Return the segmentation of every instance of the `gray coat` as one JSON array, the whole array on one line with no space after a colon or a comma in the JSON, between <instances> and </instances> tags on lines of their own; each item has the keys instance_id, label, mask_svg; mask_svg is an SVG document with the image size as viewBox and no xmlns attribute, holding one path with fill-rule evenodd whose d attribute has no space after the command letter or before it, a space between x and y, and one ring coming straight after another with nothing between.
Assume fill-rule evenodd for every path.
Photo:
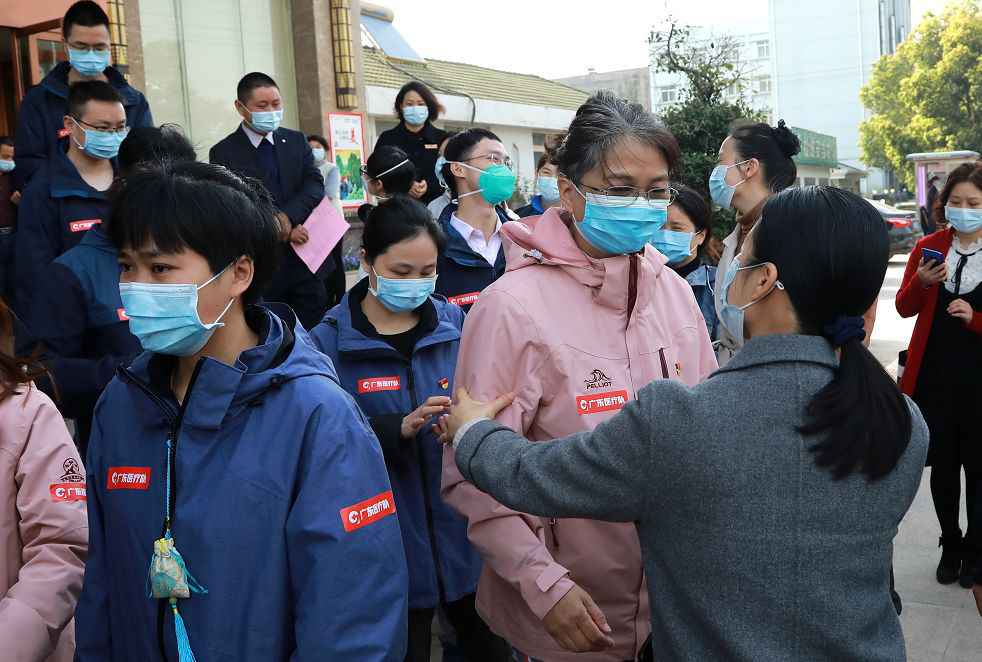
<instances>
[{"instance_id":1,"label":"gray coat","mask_svg":"<svg viewBox=\"0 0 982 662\"><path fill-rule=\"evenodd\" d=\"M655 660L729 660L764 661L835 660L893 661L905 659L904 637L888 590L893 538L918 489L928 446L928 431L918 409L912 402L913 439L893 473L873 484L858 474L838 482L817 466L809 449L815 441L798 433L808 401L832 379L838 360L826 340L807 336L769 336L751 340L732 362L692 390L674 381L661 380L648 385L614 418L593 430L548 443L531 443L491 420L475 424L460 438L455 457L464 477L512 509L537 515L637 522L651 600Z\"/></svg>"}]
</instances>

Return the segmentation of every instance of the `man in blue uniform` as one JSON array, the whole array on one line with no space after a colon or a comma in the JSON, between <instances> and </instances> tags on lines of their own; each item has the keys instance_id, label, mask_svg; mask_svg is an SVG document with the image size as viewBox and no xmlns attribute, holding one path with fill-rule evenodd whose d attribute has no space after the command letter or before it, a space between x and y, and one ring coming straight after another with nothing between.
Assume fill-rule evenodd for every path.
<instances>
[{"instance_id":1,"label":"man in blue uniform","mask_svg":"<svg viewBox=\"0 0 982 662\"><path fill-rule=\"evenodd\" d=\"M18 230L15 235L15 300L18 313L23 315L32 290L44 275L50 263L61 254L78 244L87 231L105 220L109 209L106 194L114 180L113 161L127 132L126 116L120 96L112 86L102 81L83 81L73 85L69 93L67 114L61 119L68 138L67 153L56 147L48 161L42 165L23 193L18 213Z\"/></svg>"},{"instance_id":2,"label":"man in blue uniform","mask_svg":"<svg viewBox=\"0 0 982 662\"><path fill-rule=\"evenodd\" d=\"M111 65L109 18L98 4L90 0L82 0L69 7L62 21L62 31L69 61L58 64L38 85L27 92L21 104L16 135L17 167L13 174L15 187L22 190L44 161L51 157L53 151L59 146L63 149L68 135L62 119L68 114L69 87L78 81L99 80L108 83L115 89L124 107L127 125L131 127L150 126L153 122L149 106L144 95L129 85L121 73Z\"/></svg>"},{"instance_id":3,"label":"man in blue uniform","mask_svg":"<svg viewBox=\"0 0 982 662\"><path fill-rule=\"evenodd\" d=\"M403 661L406 647L408 574L394 498L379 445L360 409L339 385L334 369L287 307L255 305L274 270L278 242L274 208L267 191L219 166L195 162L144 168L127 179L115 201L107 233L120 254L120 293L133 332L147 351L118 373L97 404L86 465L90 547L76 616L77 662L129 662L139 660L238 660L244 662Z\"/></svg>"}]
</instances>

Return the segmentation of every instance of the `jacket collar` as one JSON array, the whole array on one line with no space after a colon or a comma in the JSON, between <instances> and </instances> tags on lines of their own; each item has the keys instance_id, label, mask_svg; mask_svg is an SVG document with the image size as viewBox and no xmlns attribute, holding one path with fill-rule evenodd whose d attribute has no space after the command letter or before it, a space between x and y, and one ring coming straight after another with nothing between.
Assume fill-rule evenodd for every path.
<instances>
[{"instance_id":1,"label":"jacket collar","mask_svg":"<svg viewBox=\"0 0 982 662\"><path fill-rule=\"evenodd\" d=\"M447 238L447 244L443 254L448 259L464 267L489 267L488 262L485 258L471 249L466 240L453 226L450 219L459 206L452 203L445 207L440 216L439 222ZM503 229L510 221L509 217L499 208L495 208ZM501 249L495 266L503 266L505 258L505 250Z\"/></svg>"},{"instance_id":2,"label":"jacket collar","mask_svg":"<svg viewBox=\"0 0 982 662\"><path fill-rule=\"evenodd\" d=\"M79 245L90 247L90 248L115 255L118 253L114 244L110 241L108 237L99 225L95 225L83 235Z\"/></svg>"},{"instance_id":3,"label":"jacket collar","mask_svg":"<svg viewBox=\"0 0 982 662\"><path fill-rule=\"evenodd\" d=\"M710 271L713 268L707 264L700 264L700 266L686 276L685 279L692 287L707 286L712 287L714 278Z\"/></svg>"},{"instance_id":4,"label":"jacket collar","mask_svg":"<svg viewBox=\"0 0 982 662\"><path fill-rule=\"evenodd\" d=\"M839 363L837 356L830 343L824 337L796 334L769 335L751 339L731 360L725 367L719 369L716 374L737 371L759 366L782 363L812 363L835 369Z\"/></svg>"},{"instance_id":5,"label":"jacket collar","mask_svg":"<svg viewBox=\"0 0 982 662\"><path fill-rule=\"evenodd\" d=\"M45 90L62 99L67 99L68 93L68 75L71 68L69 62L61 62L42 80L41 85ZM124 76L113 66L109 66L104 72L109 83L115 88L122 98L124 106L132 106L139 104L139 93L128 84Z\"/></svg>"},{"instance_id":6,"label":"jacket collar","mask_svg":"<svg viewBox=\"0 0 982 662\"><path fill-rule=\"evenodd\" d=\"M70 161L67 154L61 147L56 145L53 150L49 159L50 167L50 193L52 198L80 197L101 200L106 200L106 192L98 191L92 187L82 178L74 164ZM112 166L115 172L115 160L111 160Z\"/></svg>"}]
</instances>

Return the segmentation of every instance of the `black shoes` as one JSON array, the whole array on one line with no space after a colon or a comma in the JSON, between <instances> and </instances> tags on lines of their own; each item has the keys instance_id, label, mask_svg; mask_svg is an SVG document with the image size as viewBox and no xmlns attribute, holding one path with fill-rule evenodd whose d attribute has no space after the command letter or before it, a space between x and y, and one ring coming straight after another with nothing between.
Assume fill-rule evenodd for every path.
<instances>
[{"instance_id":1,"label":"black shoes","mask_svg":"<svg viewBox=\"0 0 982 662\"><path fill-rule=\"evenodd\" d=\"M982 555L979 554L979 550L965 543L963 546L963 557L959 581L960 586L967 589L971 589L976 582L982 583Z\"/></svg>"},{"instance_id":2,"label":"black shoes","mask_svg":"<svg viewBox=\"0 0 982 662\"><path fill-rule=\"evenodd\" d=\"M937 581L944 585L952 584L960 579L962 567L962 542L960 534L958 537L942 537L939 541L939 545L942 549L942 555L936 573Z\"/></svg>"}]
</instances>

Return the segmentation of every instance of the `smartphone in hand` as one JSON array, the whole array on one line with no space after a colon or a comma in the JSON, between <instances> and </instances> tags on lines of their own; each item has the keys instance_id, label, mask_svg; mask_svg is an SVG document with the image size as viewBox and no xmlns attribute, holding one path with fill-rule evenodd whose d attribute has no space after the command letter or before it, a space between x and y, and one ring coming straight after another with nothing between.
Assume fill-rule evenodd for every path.
<instances>
[{"instance_id":1,"label":"smartphone in hand","mask_svg":"<svg viewBox=\"0 0 982 662\"><path fill-rule=\"evenodd\" d=\"M932 249L924 248L922 250L922 257L924 261L929 263L933 261L938 264L944 263L945 257L943 253Z\"/></svg>"}]
</instances>

